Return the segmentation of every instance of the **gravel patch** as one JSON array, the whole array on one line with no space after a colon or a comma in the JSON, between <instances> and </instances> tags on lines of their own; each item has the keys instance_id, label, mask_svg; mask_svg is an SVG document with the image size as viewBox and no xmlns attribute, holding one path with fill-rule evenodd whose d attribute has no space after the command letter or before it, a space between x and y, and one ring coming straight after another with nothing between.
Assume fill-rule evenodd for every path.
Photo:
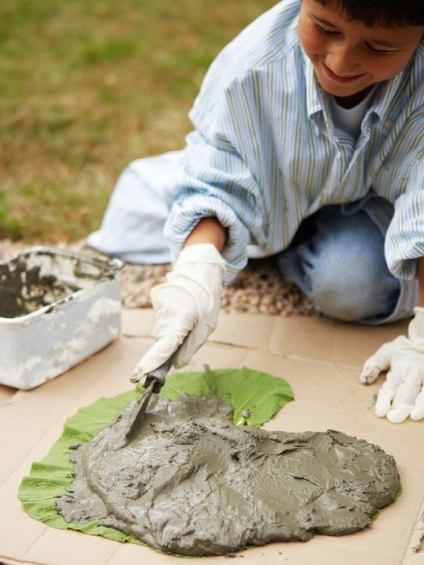
<instances>
[{"instance_id":1,"label":"gravel patch","mask_svg":"<svg viewBox=\"0 0 424 565\"><path fill-rule=\"evenodd\" d=\"M297 287L285 280L278 270L272 258L261 260L252 260L230 285L223 291L222 300L222 310L231 313L259 313L284 317L317 315L310 301L306 299ZM150 291L152 287L166 280L166 275L171 269L171 265L142 265L126 264L122 270L121 283L121 297L123 306L127 308L151 308ZM0 260L23 250L27 245L20 243L15 243L8 240L0 240ZM77 250L86 250L84 239L71 245L57 244L56 247Z\"/></svg>"}]
</instances>

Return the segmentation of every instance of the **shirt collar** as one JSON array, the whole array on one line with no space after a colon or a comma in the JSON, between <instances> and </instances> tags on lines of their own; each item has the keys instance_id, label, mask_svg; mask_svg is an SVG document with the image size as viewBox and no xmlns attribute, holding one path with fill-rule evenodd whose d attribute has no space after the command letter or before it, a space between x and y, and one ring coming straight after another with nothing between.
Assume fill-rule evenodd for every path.
<instances>
[{"instance_id":1,"label":"shirt collar","mask_svg":"<svg viewBox=\"0 0 424 565\"><path fill-rule=\"evenodd\" d=\"M316 79L313 65L303 49L301 47L301 51L304 62L305 73L306 95L307 113L309 117L312 117L313 115L324 111L324 103L320 87Z\"/></svg>"},{"instance_id":2,"label":"shirt collar","mask_svg":"<svg viewBox=\"0 0 424 565\"><path fill-rule=\"evenodd\" d=\"M325 127L331 131L334 130L331 119L329 119L330 111L323 92L316 78L314 68L309 58L301 47L300 47L304 63L305 75L306 99L307 114L315 126L317 133L320 133Z\"/></svg>"},{"instance_id":3,"label":"shirt collar","mask_svg":"<svg viewBox=\"0 0 424 565\"><path fill-rule=\"evenodd\" d=\"M382 123L388 120L390 121L390 114L393 109L393 103L399 101L399 97L408 90L408 83L414 80L414 69L417 62L415 58L419 56L417 51L416 57L413 57L405 69L401 73L385 83L382 84L374 100L373 109L374 113L378 116Z\"/></svg>"}]
</instances>

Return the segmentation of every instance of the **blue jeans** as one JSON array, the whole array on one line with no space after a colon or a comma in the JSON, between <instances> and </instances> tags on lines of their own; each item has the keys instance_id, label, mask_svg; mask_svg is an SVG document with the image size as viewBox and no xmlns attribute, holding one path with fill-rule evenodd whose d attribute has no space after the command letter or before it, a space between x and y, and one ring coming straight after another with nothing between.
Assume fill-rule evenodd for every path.
<instances>
[{"instance_id":1,"label":"blue jeans","mask_svg":"<svg viewBox=\"0 0 424 565\"><path fill-rule=\"evenodd\" d=\"M379 324L384 322L394 310L399 299L401 283L388 270L384 255L384 237L381 231L363 210L349 216L343 214L341 206L327 206L308 219L304 221L289 248L277 256L277 264L287 281L294 282L312 302L316 310L332 318L350 322L354 321L366 324ZM413 315L411 310L401 317Z\"/></svg>"}]
</instances>

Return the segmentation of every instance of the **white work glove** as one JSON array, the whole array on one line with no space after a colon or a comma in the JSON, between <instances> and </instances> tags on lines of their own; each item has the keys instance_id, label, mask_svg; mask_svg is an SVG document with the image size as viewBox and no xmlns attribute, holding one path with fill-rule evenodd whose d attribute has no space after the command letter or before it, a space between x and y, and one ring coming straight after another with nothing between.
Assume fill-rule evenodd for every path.
<instances>
[{"instance_id":1,"label":"white work glove","mask_svg":"<svg viewBox=\"0 0 424 565\"><path fill-rule=\"evenodd\" d=\"M169 359L179 346L183 343L174 362L174 367L180 367L188 363L190 359L216 327L221 303L221 294L226 265L224 260L213 244L206 243L188 245L181 252L173 269L167 276L167 282L156 286L151 291L152 302L155 312L154 334L157 341L140 360L131 379L135 383L146 374L156 369Z\"/></svg>"},{"instance_id":2,"label":"white work glove","mask_svg":"<svg viewBox=\"0 0 424 565\"><path fill-rule=\"evenodd\" d=\"M365 384L373 383L381 372L388 371L385 382L379 391L376 402L375 409L376 416L385 417L392 423L401 423L410 416L412 420L420 420L424 418L424 308L416 307L414 311L415 315L408 327L408 336L399 336L392 341L384 344L365 363L359 380Z\"/></svg>"}]
</instances>

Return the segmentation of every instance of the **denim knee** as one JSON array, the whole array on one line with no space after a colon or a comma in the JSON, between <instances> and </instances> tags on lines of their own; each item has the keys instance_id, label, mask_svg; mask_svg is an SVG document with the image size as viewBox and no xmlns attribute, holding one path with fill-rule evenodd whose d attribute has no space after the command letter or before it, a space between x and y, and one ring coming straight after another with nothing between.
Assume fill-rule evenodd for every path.
<instances>
[{"instance_id":1,"label":"denim knee","mask_svg":"<svg viewBox=\"0 0 424 565\"><path fill-rule=\"evenodd\" d=\"M309 277L310 289L310 299L318 311L334 319L349 322L375 323L380 318L387 317L395 307L397 298L399 294L399 283L393 279L392 289L388 289L387 284L379 285L374 272L368 272L363 269L357 272L355 268L348 269L344 264L337 270L327 270L323 268L315 269L313 276Z\"/></svg>"},{"instance_id":2,"label":"denim knee","mask_svg":"<svg viewBox=\"0 0 424 565\"><path fill-rule=\"evenodd\" d=\"M395 313L401 296L401 288L405 289L405 280L402 284L389 272L384 255L384 237L381 231L366 213L360 210L352 215L345 215L341 206L328 206L304 222L312 222L314 229L308 229L305 237L297 237L287 249L280 253L277 259L277 265L286 279L296 284L312 302L317 310L330 317L340 320L375 325L383 323ZM408 308L397 314L399 319L409 317L416 302L417 286L413 281L415 290L408 289Z\"/></svg>"},{"instance_id":3,"label":"denim knee","mask_svg":"<svg viewBox=\"0 0 424 565\"><path fill-rule=\"evenodd\" d=\"M377 228L369 223L361 234L355 233L355 237L348 228L343 235L340 231L337 237L327 238L324 234L299 247L299 255L302 260L304 275L307 280L309 289L309 297L318 311L333 318L347 322L358 321L364 323L375 323L391 314L395 307L400 291L400 283L388 270L384 256L384 240ZM355 226L364 229L364 225Z\"/></svg>"}]
</instances>

